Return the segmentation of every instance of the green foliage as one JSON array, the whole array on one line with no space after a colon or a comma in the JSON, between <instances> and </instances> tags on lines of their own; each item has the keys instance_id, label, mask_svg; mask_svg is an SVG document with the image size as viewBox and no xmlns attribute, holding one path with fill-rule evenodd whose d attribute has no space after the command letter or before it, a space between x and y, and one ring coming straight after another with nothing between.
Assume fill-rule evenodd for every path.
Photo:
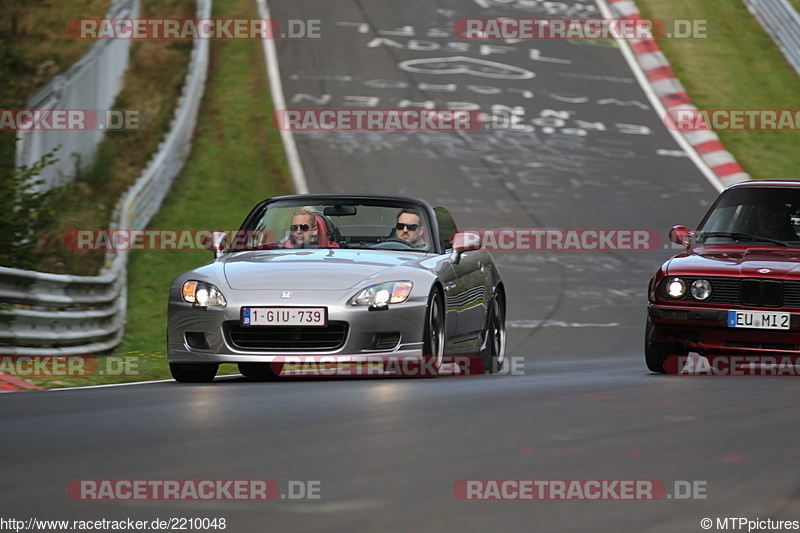
<instances>
[{"instance_id":1,"label":"green foliage","mask_svg":"<svg viewBox=\"0 0 800 533\"><path fill-rule=\"evenodd\" d=\"M57 190L45 191L41 188L41 180L36 179L45 167L56 162L55 151L46 154L35 166L19 169L15 169L16 132L0 132L0 265L26 269L34 268L41 255L36 253L35 229L52 221L52 209L48 205L51 198L58 194ZM35 75L36 70L31 59L24 48L15 42L15 18L17 14L16 4L0 8L12 8L13 13L3 20L10 24L0 25L0 81L0 109L19 109L25 107L25 101L32 89L31 77ZM0 9L1 13L9 14L8 9Z\"/></svg>"},{"instance_id":2,"label":"green foliage","mask_svg":"<svg viewBox=\"0 0 800 533\"><path fill-rule=\"evenodd\" d=\"M8 38L0 34L0 80L4 80L0 86L0 103L5 108L13 108L21 106L29 95L28 93L31 89L29 77L34 75L36 70L33 66L30 58L26 55L25 50Z\"/></svg>"},{"instance_id":3,"label":"green foliage","mask_svg":"<svg viewBox=\"0 0 800 533\"><path fill-rule=\"evenodd\" d=\"M44 168L53 164L57 161L55 157L56 148L42 157L37 163L17 169L0 168L0 265L31 270L44 254L36 250L37 246L35 231L51 226L56 214L50 200L64 191L64 187L46 190L42 179L37 179ZM14 158L12 153L0 153L0 161L13 161ZM3 142L0 151L8 152L8 146Z\"/></svg>"}]
</instances>

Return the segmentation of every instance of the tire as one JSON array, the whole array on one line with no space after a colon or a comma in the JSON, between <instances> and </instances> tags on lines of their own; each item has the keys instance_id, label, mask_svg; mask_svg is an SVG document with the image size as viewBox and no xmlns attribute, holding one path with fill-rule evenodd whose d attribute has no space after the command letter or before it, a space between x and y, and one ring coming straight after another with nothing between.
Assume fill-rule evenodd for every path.
<instances>
[{"instance_id":1,"label":"tire","mask_svg":"<svg viewBox=\"0 0 800 533\"><path fill-rule=\"evenodd\" d=\"M427 369L434 369L434 375L438 375L444 357L445 333L444 324L445 320L443 298L440 290L436 288L430 294L426 308L423 338L423 355L426 364L423 366L422 375L428 375Z\"/></svg>"},{"instance_id":2,"label":"tire","mask_svg":"<svg viewBox=\"0 0 800 533\"><path fill-rule=\"evenodd\" d=\"M489 314L487 322L487 328L481 358L483 365L483 372L489 374L498 372L503 369L505 363L506 341L505 306L504 297L498 292L492 300L489 310Z\"/></svg>"},{"instance_id":3,"label":"tire","mask_svg":"<svg viewBox=\"0 0 800 533\"><path fill-rule=\"evenodd\" d=\"M689 353L686 347L678 343L650 342L653 327L652 323L648 320L646 328L645 347L645 361L648 369L652 372L663 374L667 373L664 367L666 361L670 356L685 355Z\"/></svg>"},{"instance_id":4,"label":"tire","mask_svg":"<svg viewBox=\"0 0 800 533\"><path fill-rule=\"evenodd\" d=\"M218 369L219 364L211 363L193 363L189 364L179 363L170 363L169 365L171 374L176 381L186 383L207 383L213 381Z\"/></svg>"},{"instance_id":5,"label":"tire","mask_svg":"<svg viewBox=\"0 0 800 533\"><path fill-rule=\"evenodd\" d=\"M249 378L261 381L278 381L281 379L279 375L280 372L276 373L272 363L238 363L238 368L241 374Z\"/></svg>"}]
</instances>

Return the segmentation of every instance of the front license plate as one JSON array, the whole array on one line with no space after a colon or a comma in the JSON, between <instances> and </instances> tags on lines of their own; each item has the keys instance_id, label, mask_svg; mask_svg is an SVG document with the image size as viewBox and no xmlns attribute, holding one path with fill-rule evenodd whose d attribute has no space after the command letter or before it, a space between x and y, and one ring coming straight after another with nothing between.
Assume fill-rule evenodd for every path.
<instances>
[{"instance_id":1,"label":"front license plate","mask_svg":"<svg viewBox=\"0 0 800 533\"><path fill-rule=\"evenodd\" d=\"M327 309L324 307L261 307L257 308L242 308L242 326L326 326L327 322Z\"/></svg>"},{"instance_id":2,"label":"front license plate","mask_svg":"<svg viewBox=\"0 0 800 533\"><path fill-rule=\"evenodd\" d=\"M790 329L790 313L780 313L760 311L748 311L728 310L728 327L763 329L773 329L786 330Z\"/></svg>"}]
</instances>

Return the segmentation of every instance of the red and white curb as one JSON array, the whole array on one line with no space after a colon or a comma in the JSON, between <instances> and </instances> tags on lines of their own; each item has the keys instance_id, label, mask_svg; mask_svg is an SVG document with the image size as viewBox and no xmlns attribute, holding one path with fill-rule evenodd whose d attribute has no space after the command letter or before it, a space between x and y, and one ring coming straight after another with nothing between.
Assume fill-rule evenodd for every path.
<instances>
[{"instance_id":1,"label":"red and white curb","mask_svg":"<svg viewBox=\"0 0 800 533\"><path fill-rule=\"evenodd\" d=\"M0 373L0 392L5 391L37 390L40 390L44 388L27 381L5 373Z\"/></svg>"},{"instance_id":2,"label":"red and white curb","mask_svg":"<svg viewBox=\"0 0 800 533\"><path fill-rule=\"evenodd\" d=\"M675 75L668 61L660 49L654 38L632 39L628 41L637 60L655 93L661 101L668 112L684 109L696 111L685 89ZM725 149L718 137L712 130L680 132L723 186L753 179L743 170L732 154ZM639 20L643 18L633 0L606 0L618 18L630 20Z\"/></svg>"}]
</instances>

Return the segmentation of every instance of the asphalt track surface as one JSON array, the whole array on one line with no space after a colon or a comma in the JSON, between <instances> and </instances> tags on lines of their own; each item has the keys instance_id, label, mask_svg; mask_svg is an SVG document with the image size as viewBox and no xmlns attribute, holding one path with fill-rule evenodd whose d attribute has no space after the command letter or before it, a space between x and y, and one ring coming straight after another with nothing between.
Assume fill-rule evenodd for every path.
<instances>
[{"instance_id":1,"label":"asphalt track surface","mask_svg":"<svg viewBox=\"0 0 800 533\"><path fill-rule=\"evenodd\" d=\"M511 375L425 379L340 379L258 383L239 378L220 378L210 385L182 385L172 382L110 388L2 395L0 518L81 520L135 518L226 517L228 531L702 531L701 518L799 519L796 382L789 378L716 378L656 376L642 362L647 279L673 250L648 251L499 251L494 253L509 288L509 355L518 371ZM460 17L544 17L541 2L432 1L270 0L273 19L321 19L324 38L276 42L288 108L397 108L406 105L445 106L468 102L487 112L493 105L520 106L534 132L500 130L458 133L306 132L295 136L311 192L407 193L450 208L462 228L543 228L666 229L677 223L695 225L717 193L671 138L617 48L597 43L554 41L508 43L460 41L443 33ZM290 480L320 481L320 500L256 502L88 502L69 499L65 487L74 479L273 479L285 488ZM672 497L654 501L461 501L453 493L459 479L658 480ZM594 4L583 2L551 16L597 17ZM694 483L701 498L680 499L674 482ZM532 120L557 116L565 123Z\"/></svg>"}]
</instances>

